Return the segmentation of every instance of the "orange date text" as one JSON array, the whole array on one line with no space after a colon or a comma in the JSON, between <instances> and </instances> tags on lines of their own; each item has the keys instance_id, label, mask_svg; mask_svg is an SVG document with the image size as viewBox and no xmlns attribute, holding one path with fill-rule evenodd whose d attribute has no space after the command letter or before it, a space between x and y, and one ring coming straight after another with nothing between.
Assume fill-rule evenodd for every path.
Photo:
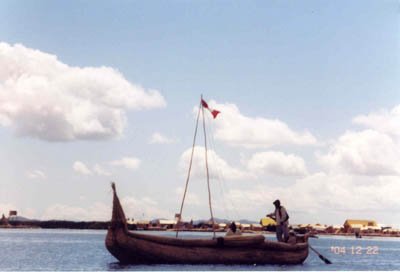
<instances>
[{"instance_id":1,"label":"orange date text","mask_svg":"<svg viewBox=\"0 0 400 272\"><path fill-rule=\"evenodd\" d=\"M368 247L354 246L347 247L339 246L331 246L331 252L338 255L375 255L379 254L379 247L377 246L366 246Z\"/></svg>"}]
</instances>

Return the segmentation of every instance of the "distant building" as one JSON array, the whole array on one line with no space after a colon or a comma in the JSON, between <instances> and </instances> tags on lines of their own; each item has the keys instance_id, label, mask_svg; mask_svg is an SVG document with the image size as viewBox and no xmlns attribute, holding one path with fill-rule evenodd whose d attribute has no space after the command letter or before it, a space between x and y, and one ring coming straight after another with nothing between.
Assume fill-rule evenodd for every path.
<instances>
[{"instance_id":1,"label":"distant building","mask_svg":"<svg viewBox=\"0 0 400 272\"><path fill-rule=\"evenodd\" d=\"M148 220L140 220L136 221L138 228L143 229L147 229L150 224L150 221Z\"/></svg>"},{"instance_id":2,"label":"distant building","mask_svg":"<svg viewBox=\"0 0 400 272\"><path fill-rule=\"evenodd\" d=\"M127 221L128 228L134 230L144 230L148 229L149 225L150 225L150 221L148 220L137 220L128 218Z\"/></svg>"},{"instance_id":3,"label":"distant building","mask_svg":"<svg viewBox=\"0 0 400 272\"><path fill-rule=\"evenodd\" d=\"M227 224L225 223L219 223L218 226L219 231L220 230L224 230L228 228Z\"/></svg>"},{"instance_id":4,"label":"distant building","mask_svg":"<svg viewBox=\"0 0 400 272\"><path fill-rule=\"evenodd\" d=\"M9 223L7 219L4 214L3 214L0 220L0 226L4 227L8 227L9 225Z\"/></svg>"},{"instance_id":5,"label":"distant building","mask_svg":"<svg viewBox=\"0 0 400 272\"><path fill-rule=\"evenodd\" d=\"M372 232L376 231L380 231L381 229L376 222L377 221L371 220L360 220L352 219L348 219L344 222L343 227L344 225L344 231L348 233L358 232L363 231L372 231Z\"/></svg>"},{"instance_id":6,"label":"distant building","mask_svg":"<svg viewBox=\"0 0 400 272\"><path fill-rule=\"evenodd\" d=\"M9 217L13 216L17 216L17 211L15 210L10 210L9 213Z\"/></svg>"},{"instance_id":7,"label":"distant building","mask_svg":"<svg viewBox=\"0 0 400 272\"><path fill-rule=\"evenodd\" d=\"M400 229L396 229L389 227L391 228L387 228L383 230L383 233L386 234L400 235Z\"/></svg>"},{"instance_id":8,"label":"distant building","mask_svg":"<svg viewBox=\"0 0 400 272\"><path fill-rule=\"evenodd\" d=\"M156 227L164 229L171 229L175 227L173 226L177 224L177 220L158 219L155 219L150 222L153 227Z\"/></svg>"},{"instance_id":9,"label":"distant building","mask_svg":"<svg viewBox=\"0 0 400 272\"><path fill-rule=\"evenodd\" d=\"M262 229L262 225L260 224L251 224L251 225L250 229L254 231L261 231Z\"/></svg>"},{"instance_id":10,"label":"distant building","mask_svg":"<svg viewBox=\"0 0 400 272\"><path fill-rule=\"evenodd\" d=\"M245 223L241 223L239 226L240 229L243 230L250 230L251 228L251 224Z\"/></svg>"},{"instance_id":11,"label":"distant building","mask_svg":"<svg viewBox=\"0 0 400 272\"><path fill-rule=\"evenodd\" d=\"M343 227L339 225L330 225L332 226L328 226L326 230L326 232L332 234L337 234L341 232L339 231L341 231Z\"/></svg>"},{"instance_id":12,"label":"distant building","mask_svg":"<svg viewBox=\"0 0 400 272\"><path fill-rule=\"evenodd\" d=\"M323 225L318 223L316 224L309 224L308 226L311 230L312 231L319 233L326 233L326 229L329 227L327 225Z\"/></svg>"}]
</instances>

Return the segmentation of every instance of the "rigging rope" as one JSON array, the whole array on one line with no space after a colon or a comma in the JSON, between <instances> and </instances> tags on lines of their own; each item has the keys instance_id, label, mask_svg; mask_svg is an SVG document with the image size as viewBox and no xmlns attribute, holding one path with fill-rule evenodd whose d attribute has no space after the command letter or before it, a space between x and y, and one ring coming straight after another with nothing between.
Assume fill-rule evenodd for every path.
<instances>
[{"instance_id":1,"label":"rigging rope","mask_svg":"<svg viewBox=\"0 0 400 272\"><path fill-rule=\"evenodd\" d=\"M189 165L188 173L186 181L184 193L180 209L180 211L177 223L176 233L176 237L178 237L179 227L179 225L183 209L183 207L187 191L189 181L191 172L192 164L193 159L194 151L196 140L197 133L199 120L200 114L200 110L202 109L202 105L200 101L200 103L196 122L194 137L193 139L192 150ZM204 116L204 111L203 113L203 118Z\"/></svg>"},{"instance_id":2,"label":"rigging rope","mask_svg":"<svg viewBox=\"0 0 400 272\"><path fill-rule=\"evenodd\" d=\"M209 177L208 159L207 148L207 143L206 132L205 123L204 108L202 105L201 110L202 108L203 129L204 134L205 152L205 161L206 165L207 183L209 199L209 206L211 217L214 239L216 236L214 225L215 225L213 213L212 209L211 196L210 186Z\"/></svg>"},{"instance_id":3,"label":"rigging rope","mask_svg":"<svg viewBox=\"0 0 400 272\"><path fill-rule=\"evenodd\" d=\"M217 179L220 191L222 203L224 205L223 210L227 213L228 217L232 219L236 218L237 220L239 219L239 215L238 211L234 202L231 198L228 193L229 192L231 191L227 181L226 180L224 175L223 172L219 166L219 164L215 160L214 167L216 171L215 173L217 176L216 180ZM210 141L210 145L212 149L216 154L220 154L220 153L217 149L217 144L216 146L214 136L215 134L213 124L212 122L208 122L211 124L208 126L210 133L207 134L212 136L209 137ZM230 212L228 208L227 207L227 203L231 208L234 216L233 217L229 216ZM213 157L210 158L213 159Z\"/></svg>"},{"instance_id":4,"label":"rigging rope","mask_svg":"<svg viewBox=\"0 0 400 272\"><path fill-rule=\"evenodd\" d=\"M218 185L219 192L219 196L221 196L217 199L219 200L225 215L225 218L227 215L229 219L230 218L229 213L229 209L228 211L224 195L222 184L221 182L222 180L221 176L223 175L219 166L219 163L217 157L216 159L217 154L219 154L216 150L213 137L212 122L209 122L210 124L207 129L209 133L208 132L209 138L209 144L210 150L214 151L215 156L210 156L211 164L212 162L214 172L211 173L215 175L215 180L218 181L214 184Z\"/></svg>"}]
</instances>

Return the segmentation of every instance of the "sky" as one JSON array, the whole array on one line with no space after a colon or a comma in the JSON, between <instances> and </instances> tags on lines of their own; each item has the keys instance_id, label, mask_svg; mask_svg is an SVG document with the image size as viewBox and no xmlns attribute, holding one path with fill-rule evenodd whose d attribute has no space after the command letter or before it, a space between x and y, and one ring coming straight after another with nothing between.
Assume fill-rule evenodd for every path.
<instances>
[{"instance_id":1,"label":"sky","mask_svg":"<svg viewBox=\"0 0 400 272\"><path fill-rule=\"evenodd\" d=\"M400 33L398 1L308 1L2 1L0 11L0 144L2 148L0 155L0 214L16 208L21 216L40 219L105 220L110 219L112 195L109 182L114 181L128 217L138 219L171 218L179 211L188 168L198 106L201 94L212 108L222 112L215 120L206 112L213 213L218 218L258 220L273 210L272 202L278 198L290 213L290 223L342 224L347 219L374 219L384 225L400 227L400 79ZM199 133L194 154L193 168L182 216L184 220L210 218L205 173L203 135Z\"/></svg>"}]
</instances>

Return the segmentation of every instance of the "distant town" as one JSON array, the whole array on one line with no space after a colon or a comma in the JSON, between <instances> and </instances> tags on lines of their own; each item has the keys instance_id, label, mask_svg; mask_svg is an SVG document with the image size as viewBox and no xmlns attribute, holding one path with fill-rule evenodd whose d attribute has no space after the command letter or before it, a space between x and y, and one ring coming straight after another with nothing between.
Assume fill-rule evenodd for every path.
<instances>
[{"instance_id":1,"label":"distant town","mask_svg":"<svg viewBox=\"0 0 400 272\"><path fill-rule=\"evenodd\" d=\"M320 235L335 235L354 236L359 239L365 236L392 237L400 237L400 230L392 227L379 224L374 220L354 219L346 219L343 225L311 224L293 224L289 226L290 230L300 234L304 234L309 232ZM127 218L127 225L129 230L160 231L172 231L178 229L181 231L192 231L209 232L214 230L218 232L224 232L228 230L231 220L214 218L214 224L210 220L193 220L186 222L175 219L136 220L131 218ZM9 211L8 216L2 215L0 222L0 228L32 228L55 229L108 229L109 225L109 221L78 221L56 220L41 220L29 219L18 215L17 210ZM264 217L259 222L255 222L244 219L240 220L235 220L236 225L240 228L242 232L262 232L264 233L275 232L275 222L272 218Z\"/></svg>"}]
</instances>

